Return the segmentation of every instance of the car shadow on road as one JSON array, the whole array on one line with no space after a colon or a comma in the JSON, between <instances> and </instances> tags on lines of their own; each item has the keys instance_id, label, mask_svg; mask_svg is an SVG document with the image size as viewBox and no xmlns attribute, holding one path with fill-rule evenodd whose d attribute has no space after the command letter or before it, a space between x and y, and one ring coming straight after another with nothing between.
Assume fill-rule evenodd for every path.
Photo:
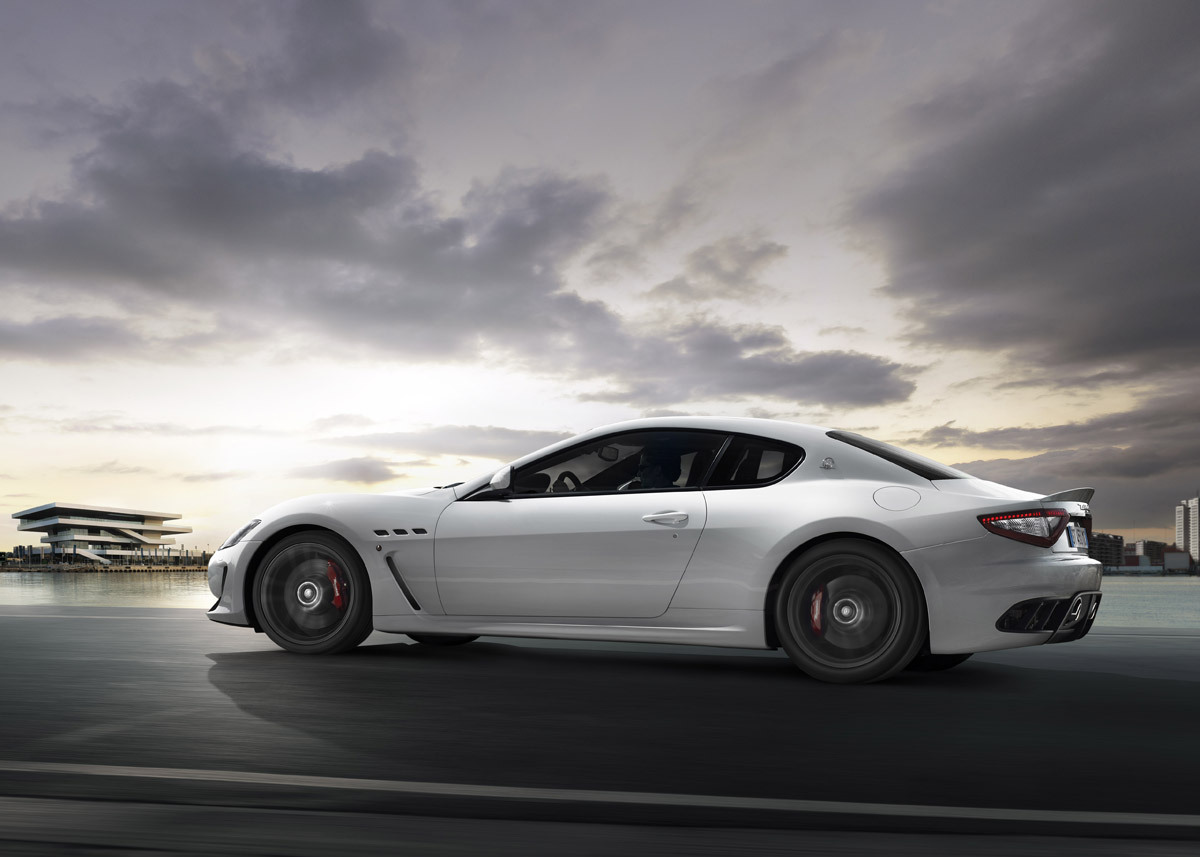
<instances>
[{"instance_id":1,"label":"car shadow on road","mask_svg":"<svg viewBox=\"0 0 1200 857\"><path fill-rule=\"evenodd\" d=\"M931 758L956 769L965 763L963 748L980 748L980 735L1009 733L1008 718L997 719L997 700L1017 700L1045 683L1036 672L1002 665L968 663L946 673L905 674L889 682L864 686L833 686L808 679L782 657L732 655L697 649L695 654L508 644L487 639L462 647L442 648L401 644L368 645L345 655L317 658L273 651L211 654L210 682L246 713L319 740L341 775L551 787L784 796L894 801L896 766L917 783Z\"/></svg>"}]
</instances>

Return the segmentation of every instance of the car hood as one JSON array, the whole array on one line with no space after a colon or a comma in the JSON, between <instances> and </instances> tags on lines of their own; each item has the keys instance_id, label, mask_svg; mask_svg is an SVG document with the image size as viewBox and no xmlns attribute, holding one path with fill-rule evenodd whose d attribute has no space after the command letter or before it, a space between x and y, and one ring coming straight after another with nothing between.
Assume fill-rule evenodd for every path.
<instances>
[{"instance_id":1,"label":"car hood","mask_svg":"<svg viewBox=\"0 0 1200 857\"><path fill-rule=\"evenodd\" d=\"M426 487L424 488L409 489L391 492L387 492L384 496L405 497L409 497L424 496L448 490L448 489L437 487Z\"/></svg>"},{"instance_id":2,"label":"car hood","mask_svg":"<svg viewBox=\"0 0 1200 857\"><path fill-rule=\"evenodd\" d=\"M414 513L421 521L420 526L430 526L442 509L456 498L452 489L426 489L383 494L357 493L337 493L309 495L291 499L265 510L261 516L264 525L256 534L285 525L307 522L325 524L336 521L352 522L356 525L389 528L406 526L400 520L411 520Z\"/></svg>"}]
</instances>

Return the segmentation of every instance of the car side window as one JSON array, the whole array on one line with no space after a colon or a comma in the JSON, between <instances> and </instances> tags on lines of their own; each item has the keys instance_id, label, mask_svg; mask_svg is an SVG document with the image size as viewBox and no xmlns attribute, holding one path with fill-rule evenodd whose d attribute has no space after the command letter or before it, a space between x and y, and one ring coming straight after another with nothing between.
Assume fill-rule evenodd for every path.
<instances>
[{"instance_id":1,"label":"car side window","mask_svg":"<svg viewBox=\"0 0 1200 857\"><path fill-rule=\"evenodd\" d=\"M514 475L514 497L574 493L605 493L678 490L699 487L727 438L724 433L700 431L643 430L596 440L558 453L518 469Z\"/></svg>"},{"instance_id":2,"label":"car side window","mask_svg":"<svg viewBox=\"0 0 1200 857\"><path fill-rule=\"evenodd\" d=\"M800 447L782 441L748 436L735 436L722 455L706 487L750 487L769 484L787 475L803 460L804 452Z\"/></svg>"}]
</instances>

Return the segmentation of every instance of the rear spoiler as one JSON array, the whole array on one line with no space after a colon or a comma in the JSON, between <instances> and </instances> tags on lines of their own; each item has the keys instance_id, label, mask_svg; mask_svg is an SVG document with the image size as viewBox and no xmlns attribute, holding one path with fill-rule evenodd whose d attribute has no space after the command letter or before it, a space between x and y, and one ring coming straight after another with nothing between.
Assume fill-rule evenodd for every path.
<instances>
[{"instance_id":1,"label":"rear spoiler","mask_svg":"<svg viewBox=\"0 0 1200 857\"><path fill-rule=\"evenodd\" d=\"M1059 501L1068 502L1072 501L1086 503L1090 502L1095 492L1094 488L1086 487L1082 487L1056 493L1043 497L1042 501Z\"/></svg>"}]
</instances>

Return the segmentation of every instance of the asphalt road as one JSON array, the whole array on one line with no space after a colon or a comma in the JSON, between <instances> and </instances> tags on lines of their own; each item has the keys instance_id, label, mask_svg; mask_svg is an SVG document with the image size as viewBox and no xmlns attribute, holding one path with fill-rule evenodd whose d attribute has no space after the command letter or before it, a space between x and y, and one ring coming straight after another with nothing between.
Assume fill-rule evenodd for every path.
<instances>
[{"instance_id":1,"label":"asphalt road","mask_svg":"<svg viewBox=\"0 0 1200 857\"><path fill-rule=\"evenodd\" d=\"M981 655L948 673L911 675L868 687L828 686L807 679L778 654L675 647L486 639L452 650L409 645L406 638L378 634L349 655L319 659L285 654L260 635L211 623L198 611L143 608L0 607L0 851L6 854L177 853L298 854L358 853L519 854L1195 854L1200 848L1200 633L1097 631L1078 643Z\"/></svg>"}]
</instances>

